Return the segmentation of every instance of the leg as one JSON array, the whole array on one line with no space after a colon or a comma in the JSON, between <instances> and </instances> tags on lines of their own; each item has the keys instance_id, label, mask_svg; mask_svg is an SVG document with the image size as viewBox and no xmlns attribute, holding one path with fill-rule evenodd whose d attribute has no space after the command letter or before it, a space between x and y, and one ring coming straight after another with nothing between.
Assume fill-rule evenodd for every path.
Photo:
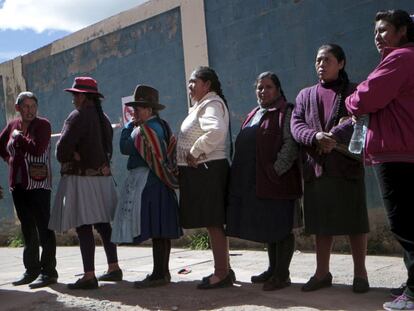
<instances>
[{"instance_id":1,"label":"leg","mask_svg":"<svg viewBox=\"0 0 414 311\"><path fill-rule=\"evenodd\" d=\"M267 243L267 251L268 255L269 263L268 269L260 274L252 276L251 279L252 283L261 283L265 282L270 279L273 274L274 273L277 260L277 244L276 242L274 243Z\"/></svg>"},{"instance_id":2,"label":"leg","mask_svg":"<svg viewBox=\"0 0 414 311\"><path fill-rule=\"evenodd\" d=\"M105 252L107 258L108 268L108 273L120 270L120 268L118 264L117 249L117 248L115 244L111 242L111 237L112 229L110 224L108 223L99 223L94 225L95 228L100 235L102 240Z\"/></svg>"},{"instance_id":3,"label":"leg","mask_svg":"<svg viewBox=\"0 0 414 311\"><path fill-rule=\"evenodd\" d=\"M366 254L367 250L367 234L356 234L354 235L350 235L349 237L354 265L354 277L358 277L362 278L367 279L367 273L365 263Z\"/></svg>"},{"instance_id":4,"label":"leg","mask_svg":"<svg viewBox=\"0 0 414 311\"><path fill-rule=\"evenodd\" d=\"M323 235L316 235L315 239L316 243L316 254L317 266L315 276L318 279L323 279L329 272L329 265L331 252L333 241L333 236Z\"/></svg>"},{"instance_id":5,"label":"leg","mask_svg":"<svg viewBox=\"0 0 414 311\"><path fill-rule=\"evenodd\" d=\"M48 225L50 216L50 199L51 191L44 189L35 189L33 190L29 190L30 194L30 203L34 213L37 229L39 233L40 241L42 247L41 262L42 275L57 278L58 275L56 269L56 240L54 231L48 229Z\"/></svg>"},{"instance_id":6,"label":"leg","mask_svg":"<svg viewBox=\"0 0 414 311\"><path fill-rule=\"evenodd\" d=\"M391 163L378 164L375 168L379 182L391 230L397 240L403 248L408 277L407 282L407 287L405 291L406 295L414 299L414 232L412 229L412 221L414 214L412 207L411 195L412 189L412 183L406 181L412 180L414 173L414 163Z\"/></svg>"},{"instance_id":7,"label":"leg","mask_svg":"<svg viewBox=\"0 0 414 311\"><path fill-rule=\"evenodd\" d=\"M169 239L159 238L152 238L153 263L154 262L153 270L152 274L147 276L144 280L135 282L134 285L135 288L141 288L156 287L166 285L170 282L171 278L169 271L168 265L171 243Z\"/></svg>"},{"instance_id":8,"label":"leg","mask_svg":"<svg viewBox=\"0 0 414 311\"><path fill-rule=\"evenodd\" d=\"M222 227L208 227L207 229L208 231L214 258L215 268L214 275L210 279L210 283L213 284L223 279L228 275L229 271L229 251L228 240L226 236Z\"/></svg>"},{"instance_id":9,"label":"leg","mask_svg":"<svg viewBox=\"0 0 414 311\"><path fill-rule=\"evenodd\" d=\"M93 233L92 229L92 225L83 225L76 228L76 230L80 244L80 248L82 257L84 271L84 275L82 279L86 280L95 278L94 256L95 254L95 242Z\"/></svg>"},{"instance_id":10,"label":"leg","mask_svg":"<svg viewBox=\"0 0 414 311\"><path fill-rule=\"evenodd\" d=\"M169 268L169 264L171 249L171 240L169 239L162 239L164 240L165 248L164 265L163 264L164 270L164 276L168 276L170 275Z\"/></svg>"},{"instance_id":11,"label":"leg","mask_svg":"<svg viewBox=\"0 0 414 311\"><path fill-rule=\"evenodd\" d=\"M308 292L320 289L326 287L332 286L332 276L329 270L329 263L331 251L333 240L333 236L322 235L318 235L315 237L316 243L316 252L317 266L315 274L309 281L302 286L302 291Z\"/></svg>"},{"instance_id":12,"label":"leg","mask_svg":"<svg viewBox=\"0 0 414 311\"><path fill-rule=\"evenodd\" d=\"M24 239L23 262L26 270L26 274L32 275L35 279L41 270L41 265L39 259L39 243L35 220L32 209L28 202L28 191L23 189L18 186L12 192L13 201L16 209L16 212L21 224L21 228Z\"/></svg>"},{"instance_id":13,"label":"leg","mask_svg":"<svg viewBox=\"0 0 414 311\"><path fill-rule=\"evenodd\" d=\"M284 281L288 279L290 275L289 268L292 257L294 252L295 244L295 238L293 233L290 233L286 238L281 241L277 243L277 258L276 262L277 262L275 271L274 275L276 275L280 280Z\"/></svg>"}]
</instances>

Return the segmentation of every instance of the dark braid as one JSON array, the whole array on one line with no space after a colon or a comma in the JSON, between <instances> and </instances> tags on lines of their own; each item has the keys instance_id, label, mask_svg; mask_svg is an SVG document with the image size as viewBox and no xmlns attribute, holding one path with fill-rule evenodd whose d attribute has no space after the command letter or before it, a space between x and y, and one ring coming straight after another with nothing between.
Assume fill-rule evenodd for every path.
<instances>
[{"instance_id":1,"label":"dark braid","mask_svg":"<svg viewBox=\"0 0 414 311\"><path fill-rule=\"evenodd\" d=\"M104 150L106 161L107 159L107 164L110 165L110 160L112 156L112 152L107 144L107 138L106 123L107 119L102 109L100 97L98 95L90 93L86 93L86 95L87 99L93 102L95 106L98 116L100 122L101 142Z\"/></svg>"},{"instance_id":2,"label":"dark braid","mask_svg":"<svg viewBox=\"0 0 414 311\"><path fill-rule=\"evenodd\" d=\"M201 66L197 68L193 72L192 76L196 78L198 78L205 82L210 80L210 91L214 91L223 101L226 107L229 114L229 125L230 145L230 158L234 157L233 156L233 142L231 124L230 110L226 99L223 93L220 82L218 76L215 71L211 68L206 66Z\"/></svg>"},{"instance_id":3,"label":"dark braid","mask_svg":"<svg viewBox=\"0 0 414 311\"><path fill-rule=\"evenodd\" d=\"M345 70L346 61L346 57L344 51L339 45L330 43L331 44L326 44L321 46L318 51L324 50L332 54L337 60L339 62L344 61L344 66L339 72L338 77L341 81L341 86L339 90L337 95L337 99L338 103L337 108L334 114L334 123L336 126L339 122L340 118L348 115L345 105L345 101L349 84L349 79L347 74Z\"/></svg>"},{"instance_id":4,"label":"dark braid","mask_svg":"<svg viewBox=\"0 0 414 311\"><path fill-rule=\"evenodd\" d=\"M338 93L338 99L337 97L338 102L337 109L335 113L334 120L334 124L336 125L338 124L340 119L343 117L347 116L348 114L347 110L345 106L345 100L347 96L347 91L349 84L349 79L347 74L345 70L341 69L339 73L339 77L341 80L341 87Z\"/></svg>"}]
</instances>

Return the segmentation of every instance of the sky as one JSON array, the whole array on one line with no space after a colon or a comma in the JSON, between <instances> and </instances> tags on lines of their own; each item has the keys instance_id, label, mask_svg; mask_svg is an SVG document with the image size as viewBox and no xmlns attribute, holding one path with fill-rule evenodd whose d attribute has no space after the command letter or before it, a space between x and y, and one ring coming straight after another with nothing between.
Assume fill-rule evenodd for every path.
<instances>
[{"instance_id":1,"label":"sky","mask_svg":"<svg viewBox=\"0 0 414 311\"><path fill-rule=\"evenodd\" d=\"M0 0L0 63L4 62L42 47L71 33L138 5L149 0L40 0Z\"/></svg>"}]
</instances>

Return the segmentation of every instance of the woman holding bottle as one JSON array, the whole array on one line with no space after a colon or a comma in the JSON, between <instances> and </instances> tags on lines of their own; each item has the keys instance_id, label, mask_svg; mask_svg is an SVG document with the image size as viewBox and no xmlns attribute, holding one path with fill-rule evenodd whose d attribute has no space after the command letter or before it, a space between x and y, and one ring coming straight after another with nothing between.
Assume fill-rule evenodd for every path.
<instances>
[{"instance_id":1,"label":"woman holding bottle","mask_svg":"<svg viewBox=\"0 0 414 311\"><path fill-rule=\"evenodd\" d=\"M317 52L315 64L316 73L319 80L318 84L301 90L296 100L296 104L292 117L291 125L293 137L302 145L303 156L305 233L315 234L317 267L314 276L302 287L302 291L311 291L332 285L332 276L329 269L329 262L334 235L348 235L351 247L354 264L354 271L353 292L362 293L369 290L369 286L365 264L367 244L367 234L369 230L365 193L364 176L364 169L362 163L346 152L353 130L352 123L345 108L345 98L355 89L355 85L349 81L345 68L346 60L344 52L341 47L335 44L328 44L320 47Z\"/></svg>"}]
</instances>

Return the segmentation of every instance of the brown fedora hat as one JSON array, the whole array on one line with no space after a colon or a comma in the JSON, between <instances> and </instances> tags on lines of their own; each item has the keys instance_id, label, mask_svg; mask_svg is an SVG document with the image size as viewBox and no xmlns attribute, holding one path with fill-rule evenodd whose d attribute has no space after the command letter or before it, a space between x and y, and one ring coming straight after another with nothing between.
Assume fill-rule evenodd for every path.
<instances>
[{"instance_id":1,"label":"brown fedora hat","mask_svg":"<svg viewBox=\"0 0 414 311\"><path fill-rule=\"evenodd\" d=\"M134 92L134 101L129 102L124 104L127 106L139 106L149 108L151 108L155 110L162 110L166 107L165 106L159 103L159 95L158 90L150 86L146 85L137 85Z\"/></svg>"}]
</instances>

